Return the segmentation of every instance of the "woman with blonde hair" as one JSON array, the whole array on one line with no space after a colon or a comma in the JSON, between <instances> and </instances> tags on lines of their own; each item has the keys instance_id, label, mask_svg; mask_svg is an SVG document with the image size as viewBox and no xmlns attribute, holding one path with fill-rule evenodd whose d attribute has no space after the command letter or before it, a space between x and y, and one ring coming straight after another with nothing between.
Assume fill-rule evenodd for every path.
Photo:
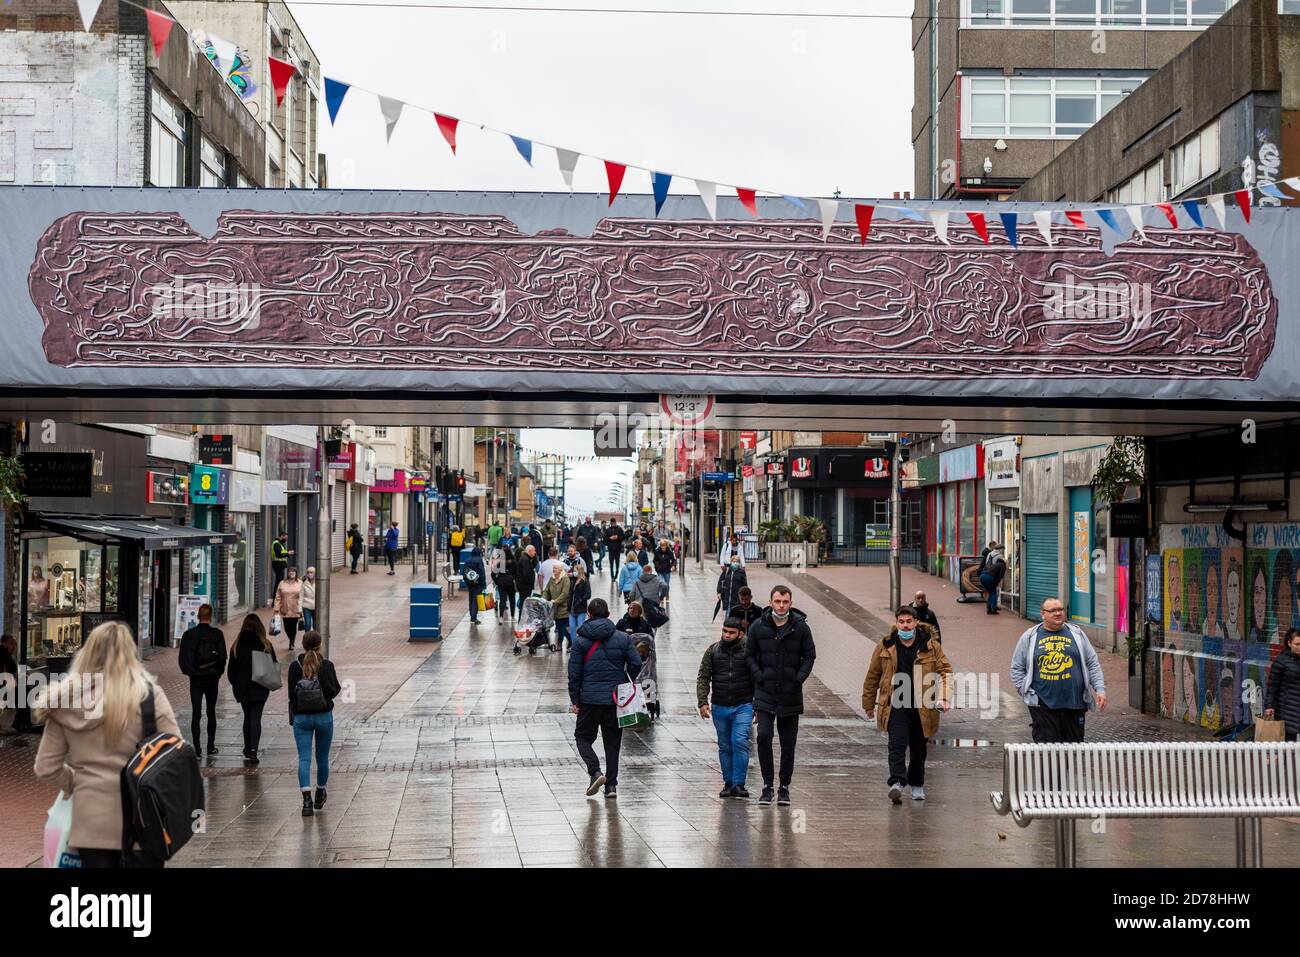
<instances>
[{"instance_id":1,"label":"woman with blonde hair","mask_svg":"<svg viewBox=\"0 0 1300 957\"><path fill-rule=\"evenodd\" d=\"M257 754L260 741L262 711L271 691L252 679L252 654L259 651L269 654L274 662L277 658L260 617L250 612L241 624L241 629L230 654L227 673L236 701L241 704L244 714L243 726L244 758L252 764L260 763Z\"/></svg>"},{"instance_id":2,"label":"woman with blonde hair","mask_svg":"<svg viewBox=\"0 0 1300 957\"><path fill-rule=\"evenodd\" d=\"M288 678L289 713L299 760L298 775L302 801L302 817L308 817L325 805L329 768L329 753L333 732L332 702L339 695L341 688L334 665L321 654L322 637L318 631L312 630L303 635L303 653L289 665ZM311 793L311 761L314 741L317 768L317 785L314 802Z\"/></svg>"},{"instance_id":3,"label":"woman with blonde hair","mask_svg":"<svg viewBox=\"0 0 1300 957\"><path fill-rule=\"evenodd\" d=\"M310 566L306 569L305 576L301 581L301 593L300 604L302 612L302 626L305 631L309 631L315 628L316 589L316 570L314 566Z\"/></svg>"},{"instance_id":4,"label":"woman with blonde hair","mask_svg":"<svg viewBox=\"0 0 1300 957\"><path fill-rule=\"evenodd\" d=\"M120 775L144 736L141 706L152 689L157 730L182 736L169 700L139 659L131 627L121 622L107 622L93 629L73 660L68 674L42 691L34 705L34 717L45 725L35 762L35 776L72 796L72 823L68 848L78 850L83 867L109 868L122 866L123 831ZM164 862L143 856L134 863L161 868Z\"/></svg>"}]
</instances>

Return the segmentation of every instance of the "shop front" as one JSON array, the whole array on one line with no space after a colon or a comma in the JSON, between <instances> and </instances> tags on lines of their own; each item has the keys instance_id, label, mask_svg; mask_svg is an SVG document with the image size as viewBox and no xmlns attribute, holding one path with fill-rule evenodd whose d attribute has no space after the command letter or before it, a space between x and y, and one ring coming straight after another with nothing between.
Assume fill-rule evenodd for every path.
<instances>
[{"instance_id":1,"label":"shop front","mask_svg":"<svg viewBox=\"0 0 1300 957\"><path fill-rule=\"evenodd\" d=\"M1002 544L1007 565L1000 589L1000 606L1017 613L1022 610L1021 593L1021 565L1020 454L1020 440L1015 437L983 443L985 482L988 498L989 537Z\"/></svg>"}]
</instances>

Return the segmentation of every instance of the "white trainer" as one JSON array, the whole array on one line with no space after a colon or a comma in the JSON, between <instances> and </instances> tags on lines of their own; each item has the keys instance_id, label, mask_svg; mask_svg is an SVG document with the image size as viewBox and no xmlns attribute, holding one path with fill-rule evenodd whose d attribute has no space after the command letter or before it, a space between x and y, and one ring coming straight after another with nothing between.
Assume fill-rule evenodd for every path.
<instances>
[{"instance_id":1,"label":"white trainer","mask_svg":"<svg viewBox=\"0 0 1300 957\"><path fill-rule=\"evenodd\" d=\"M924 801L926 797L924 788L920 786L911 786L911 798L915 801Z\"/></svg>"}]
</instances>

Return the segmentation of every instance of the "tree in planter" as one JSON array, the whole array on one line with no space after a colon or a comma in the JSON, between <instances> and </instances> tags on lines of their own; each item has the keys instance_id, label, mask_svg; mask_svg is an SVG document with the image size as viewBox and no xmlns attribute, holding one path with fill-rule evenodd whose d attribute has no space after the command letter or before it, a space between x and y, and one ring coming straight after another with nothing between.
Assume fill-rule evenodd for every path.
<instances>
[{"instance_id":1,"label":"tree in planter","mask_svg":"<svg viewBox=\"0 0 1300 957\"><path fill-rule=\"evenodd\" d=\"M795 528L795 534L794 541L816 543L819 555L825 552L827 540L827 530L825 525L821 520L811 516L805 516L795 515L792 523Z\"/></svg>"},{"instance_id":2,"label":"tree in planter","mask_svg":"<svg viewBox=\"0 0 1300 957\"><path fill-rule=\"evenodd\" d=\"M24 475L21 460L0 454L0 511L10 514L16 513L26 501L26 497L23 493L22 488Z\"/></svg>"},{"instance_id":3,"label":"tree in planter","mask_svg":"<svg viewBox=\"0 0 1300 957\"><path fill-rule=\"evenodd\" d=\"M1123 502L1128 486L1133 485L1140 486L1144 480L1146 467L1146 453L1145 438L1138 436L1118 436L1113 442L1101 459L1091 480L1091 486L1098 499L1106 505Z\"/></svg>"},{"instance_id":4,"label":"tree in planter","mask_svg":"<svg viewBox=\"0 0 1300 957\"><path fill-rule=\"evenodd\" d=\"M761 541L765 543L781 541L786 529L785 524L779 520L774 519L762 522L758 526L758 531Z\"/></svg>"}]
</instances>

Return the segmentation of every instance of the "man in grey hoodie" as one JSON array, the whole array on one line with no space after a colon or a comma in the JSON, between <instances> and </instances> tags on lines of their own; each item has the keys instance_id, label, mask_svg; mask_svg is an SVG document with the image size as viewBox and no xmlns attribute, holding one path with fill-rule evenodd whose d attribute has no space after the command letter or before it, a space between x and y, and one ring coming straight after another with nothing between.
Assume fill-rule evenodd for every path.
<instances>
[{"instance_id":1,"label":"man in grey hoodie","mask_svg":"<svg viewBox=\"0 0 1300 957\"><path fill-rule=\"evenodd\" d=\"M1104 678L1098 656L1083 631L1067 621L1064 604L1058 597L1044 599L1041 607L1042 621L1026 630L1019 639L1011 661L1010 676L1029 709L1032 727L1032 738L1035 743L1078 743L1084 740L1085 714L1090 710L1103 711L1107 703Z\"/></svg>"}]
</instances>

